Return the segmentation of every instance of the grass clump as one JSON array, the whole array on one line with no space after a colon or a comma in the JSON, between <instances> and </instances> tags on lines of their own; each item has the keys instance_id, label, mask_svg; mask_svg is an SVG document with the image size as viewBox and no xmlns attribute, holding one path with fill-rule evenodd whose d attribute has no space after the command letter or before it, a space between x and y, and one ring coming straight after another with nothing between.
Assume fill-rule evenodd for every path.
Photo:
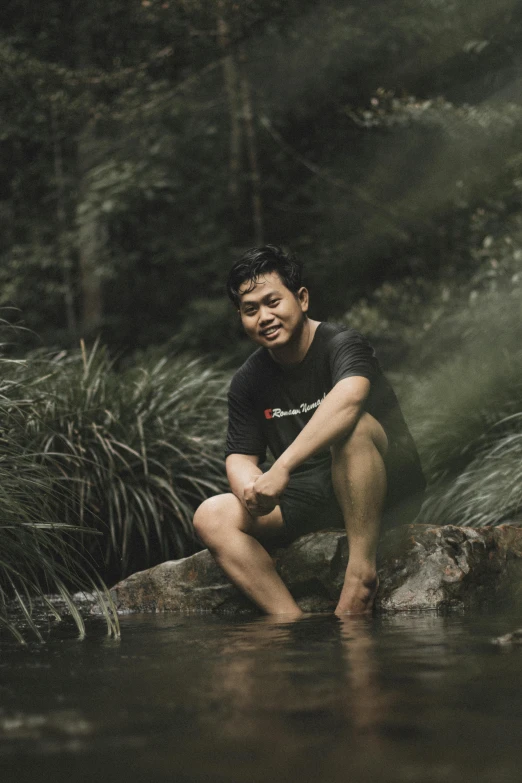
<instances>
[{"instance_id":1,"label":"grass clump","mask_svg":"<svg viewBox=\"0 0 522 783\"><path fill-rule=\"evenodd\" d=\"M56 486L66 487L73 500L72 507L63 508L58 495L54 510L57 519L70 521L69 514L87 531L94 529L102 533L101 545L95 546L91 537L82 538L81 543L94 557L105 578L116 579L158 561L192 552L198 547L192 524L193 510L205 498L224 489L225 479L222 451L226 416L227 373L204 367L201 361L179 357L147 361L118 373L103 347L95 345L91 351L63 352L53 356L40 353L32 354L22 368L16 367L11 376L12 384L22 387L27 398L22 420L24 445L53 475Z\"/></svg>"},{"instance_id":2,"label":"grass clump","mask_svg":"<svg viewBox=\"0 0 522 783\"><path fill-rule=\"evenodd\" d=\"M86 631L75 601L73 590L96 591L103 604L111 632L117 632L117 622L102 578L116 580L141 567L199 549L192 525L193 510L205 497L223 490L226 484L223 455L228 373L203 366L203 362L185 357L145 359L140 364L117 372L105 349L96 344L90 351L83 350L50 355L41 351L30 354L23 362L1 358L0 408L3 424L0 441L0 621L22 642L21 624L13 619L13 609L41 640L42 635L34 618L35 601L54 617L60 616L59 605L48 594L58 594L65 609L72 614L82 635Z\"/></svg>"},{"instance_id":3,"label":"grass clump","mask_svg":"<svg viewBox=\"0 0 522 783\"><path fill-rule=\"evenodd\" d=\"M522 525L522 414L518 414L501 422L490 430L484 441L483 449L469 464L463 472L445 487L443 483L430 493L423 507L423 520L432 524L446 524L451 523L465 526L478 527L499 524L503 522Z\"/></svg>"},{"instance_id":4,"label":"grass clump","mask_svg":"<svg viewBox=\"0 0 522 783\"><path fill-rule=\"evenodd\" d=\"M92 563L79 548L74 537L79 527L59 520L55 510L59 505L71 515L71 495L55 483L53 474L41 461L42 455L26 449L23 434L28 398L15 394L19 387L4 377L14 368L0 357L0 369L5 372L0 384L0 414L2 425L0 432L0 627L9 632L22 644L26 643L27 631L42 642L44 638L41 625L42 607L47 617L59 621L65 613L72 615L81 637L85 636L85 625L72 590L93 592L101 607L107 623L108 632L115 636L119 635L118 620L107 589L96 573ZM60 604L50 596L60 596ZM17 368L23 370L23 362Z\"/></svg>"},{"instance_id":5,"label":"grass clump","mask_svg":"<svg viewBox=\"0 0 522 783\"><path fill-rule=\"evenodd\" d=\"M522 388L522 299L519 292L514 294L489 293L476 300L472 307L454 313L439 325L440 344L454 344L451 356L441 351L437 363L436 338L431 334L430 354L433 358L430 369L417 375L411 372L403 390L404 408L419 450L428 481L428 495L422 511L422 521L432 524L450 524L480 526L508 522L521 522L522 484L520 480Z\"/></svg>"},{"instance_id":6,"label":"grass clump","mask_svg":"<svg viewBox=\"0 0 522 783\"><path fill-rule=\"evenodd\" d=\"M346 321L370 336L377 346L381 345L386 365L397 388L402 406L418 447L428 482L427 497L419 520L430 524L487 525L509 521L521 524L522 486L520 479L522 388L522 215L519 209L485 207L474 213L460 260L455 257L430 280L412 277L380 286L369 299L362 300L346 315Z\"/></svg>"}]
</instances>

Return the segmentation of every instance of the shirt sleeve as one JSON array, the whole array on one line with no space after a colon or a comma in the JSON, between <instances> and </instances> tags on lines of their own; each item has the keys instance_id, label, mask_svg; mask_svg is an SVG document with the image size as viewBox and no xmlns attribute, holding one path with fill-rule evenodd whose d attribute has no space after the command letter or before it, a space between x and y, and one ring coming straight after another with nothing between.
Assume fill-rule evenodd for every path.
<instances>
[{"instance_id":1,"label":"shirt sleeve","mask_svg":"<svg viewBox=\"0 0 522 783\"><path fill-rule=\"evenodd\" d=\"M351 328L339 333L331 340L329 353L332 387L342 379L353 376L361 376L367 378L372 384L378 372L378 365L374 350L368 341L359 333Z\"/></svg>"},{"instance_id":2,"label":"shirt sleeve","mask_svg":"<svg viewBox=\"0 0 522 783\"><path fill-rule=\"evenodd\" d=\"M233 453L258 456L262 463L266 458L266 441L263 433L259 414L255 408L252 396L249 392L248 385L240 375L236 374L233 379L228 394L228 427L225 452L225 458Z\"/></svg>"}]
</instances>

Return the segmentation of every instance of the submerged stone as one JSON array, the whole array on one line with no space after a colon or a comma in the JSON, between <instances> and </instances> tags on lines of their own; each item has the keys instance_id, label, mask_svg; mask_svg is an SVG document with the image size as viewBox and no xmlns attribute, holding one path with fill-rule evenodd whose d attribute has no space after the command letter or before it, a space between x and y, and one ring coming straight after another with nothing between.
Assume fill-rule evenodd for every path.
<instances>
[{"instance_id":1,"label":"submerged stone","mask_svg":"<svg viewBox=\"0 0 522 783\"><path fill-rule=\"evenodd\" d=\"M509 645L522 644L522 628L516 630L513 632L492 639L493 643L506 646Z\"/></svg>"},{"instance_id":2,"label":"submerged stone","mask_svg":"<svg viewBox=\"0 0 522 783\"><path fill-rule=\"evenodd\" d=\"M435 527L411 523L388 531L381 539L378 565L380 584L375 606L377 610L392 612L452 608L473 608L492 603L522 603L522 528L508 525L487 528ZM166 562L130 576L116 585L111 592L119 612L233 612L257 611L254 605L229 582L208 551L208 549L184 559ZM294 541L288 548L276 550L273 556L279 572L303 611L333 611L342 587L348 556L347 535L336 529L308 534Z\"/></svg>"}]
</instances>

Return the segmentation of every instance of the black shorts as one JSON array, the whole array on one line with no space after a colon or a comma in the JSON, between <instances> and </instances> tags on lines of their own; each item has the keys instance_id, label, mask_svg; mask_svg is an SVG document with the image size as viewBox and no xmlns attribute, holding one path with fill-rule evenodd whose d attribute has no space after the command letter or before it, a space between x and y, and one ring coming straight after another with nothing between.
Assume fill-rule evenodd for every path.
<instances>
[{"instance_id":1,"label":"black shorts","mask_svg":"<svg viewBox=\"0 0 522 783\"><path fill-rule=\"evenodd\" d=\"M280 506L285 527L285 537L289 542L304 534L326 529L343 529L345 525L341 510L335 496L331 474L331 463L325 460L325 463L292 475L289 484L280 499ZM424 494L424 485L406 488L399 492L397 482L387 465L388 490L381 522L381 532L401 524L413 522L420 510Z\"/></svg>"}]
</instances>

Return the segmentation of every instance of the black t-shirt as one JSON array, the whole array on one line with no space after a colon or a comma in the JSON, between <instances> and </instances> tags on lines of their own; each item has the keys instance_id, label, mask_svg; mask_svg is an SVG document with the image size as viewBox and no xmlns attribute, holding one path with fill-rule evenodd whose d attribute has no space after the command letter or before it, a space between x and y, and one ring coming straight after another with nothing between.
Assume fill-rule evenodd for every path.
<instances>
[{"instance_id":1,"label":"black t-shirt","mask_svg":"<svg viewBox=\"0 0 522 783\"><path fill-rule=\"evenodd\" d=\"M302 430L329 391L342 379L352 376L363 376L371 382L370 391L363 408L378 420L387 434L389 446L387 459L388 475L407 471L410 486L413 479L415 489L425 487L417 451L391 386L383 374L371 345L359 332L347 327L323 322L318 325L312 342L305 357L297 366L283 366L274 361L266 348L259 348L250 356L233 377L228 395L229 421L225 456L235 453L258 456L261 462L265 460L267 447L275 458L279 457ZM316 454L298 467L294 472L300 472L331 459L328 449Z\"/></svg>"}]
</instances>

